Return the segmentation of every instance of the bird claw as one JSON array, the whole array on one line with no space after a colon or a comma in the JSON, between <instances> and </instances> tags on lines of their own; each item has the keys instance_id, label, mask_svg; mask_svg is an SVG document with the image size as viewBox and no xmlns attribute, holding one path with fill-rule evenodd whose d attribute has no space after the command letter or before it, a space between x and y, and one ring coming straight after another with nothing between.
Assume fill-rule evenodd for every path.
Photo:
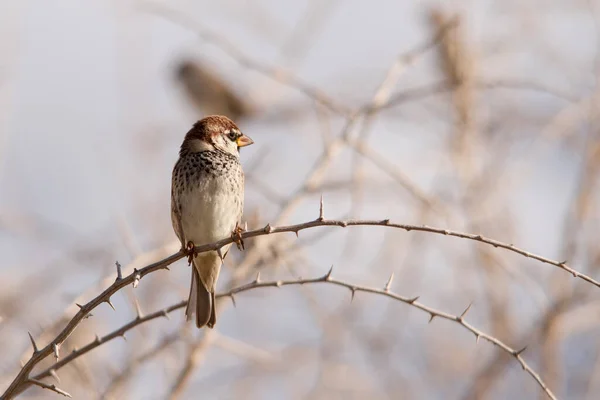
<instances>
[{"instance_id":1,"label":"bird claw","mask_svg":"<svg viewBox=\"0 0 600 400\"><path fill-rule=\"evenodd\" d=\"M188 265L191 265L192 263L193 258L197 256L199 254L196 250L195 245L192 241L188 241L188 242L185 249L188 253L187 259L188 263Z\"/></svg>"},{"instance_id":2,"label":"bird claw","mask_svg":"<svg viewBox=\"0 0 600 400\"><path fill-rule=\"evenodd\" d=\"M242 233L246 230L240 226L238 221L238 223L236 223L236 226L232 232L231 237L234 242L239 250L245 250L244 243L242 237Z\"/></svg>"}]
</instances>

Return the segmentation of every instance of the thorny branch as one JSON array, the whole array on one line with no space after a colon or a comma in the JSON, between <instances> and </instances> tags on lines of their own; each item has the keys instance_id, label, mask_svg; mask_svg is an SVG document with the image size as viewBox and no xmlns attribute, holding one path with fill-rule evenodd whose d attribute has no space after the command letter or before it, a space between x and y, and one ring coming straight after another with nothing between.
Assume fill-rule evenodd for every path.
<instances>
[{"instance_id":1,"label":"thorny branch","mask_svg":"<svg viewBox=\"0 0 600 400\"><path fill-rule=\"evenodd\" d=\"M217 299L227 297L233 299L236 294L259 288L276 287L324 283L344 287L350 290L353 298L357 292L371 293L387 297L396 300L423 311L428 314L430 323L436 317L448 320L458 324L475 335L476 340L483 339L495 345L516 359L523 369L528 372L550 399L555 399L554 395L540 377L527 363L521 356L525 349L516 350L498 339L480 330L464 320L472 305L468 305L460 315L451 314L428 306L418 301L419 297L404 297L389 290L393 275L389 278L383 289L356 285L332 278L332 268L325 275L316 278L268 281L261 281L259 275L254 281L217 295ZM54 364L31 380L31 384L51 375L52 371L56 371L75 359L113 339L122 336L128 331L143 323L162 317L168 317L169 312L186 307L186 301L182 301L142 317L138 317L126 324L101 338L97 337L96 339L80 349L74 351L64 359Z\"/></svg>"},{"instance_id":2,"label":"thorny branch","mask_svg":"<svg viewBox=\"0 0 600 400\"><path fill-rule=\"evenodd\" d=\"M166 258L135 271L122 279L117 278L113 284L93 299L84 305L79 305L80 309L63 330L47 345L40 350L30 334L34 350L32 355L14 379L3 395L1 399L10 399L32 384L29 376L35 366L49 355L54 354L55 350L63 343L89 313L102 303L112 304L110 300L111 296L127 285L136 283L147 274L163 269L168 269L169 265L186 256L185 250L181 250ZM380 226L412 231L424 232L467 239L502 248L556 267L568 272L576 277L600 287L600 282L575 270L567 265L566 261L560 262L526 251L515 246L479 235L426 226L393 223L388 220L325 220L321 212L319 217L315 220L299 224L277 227L273 227L268 224L263 228L253 230L242 233L242 239L246 239L271 234L289 232L297 233L302 230L316 227L329 226L347 227L354 226ZM199 253L216 250L232 242L233 238L226 238L217 242L196 247L195 251ZM63 364L69 360L69 355L58 362ZM122 335L121 332L113 332L114 336L107 339ZM149 315L138 319L151 319ZM163 313L152 317L166 315ZM97 339L100 343L103 339ZM421 309L428 311L425 307Z\"/></svg>"}]
</instances>

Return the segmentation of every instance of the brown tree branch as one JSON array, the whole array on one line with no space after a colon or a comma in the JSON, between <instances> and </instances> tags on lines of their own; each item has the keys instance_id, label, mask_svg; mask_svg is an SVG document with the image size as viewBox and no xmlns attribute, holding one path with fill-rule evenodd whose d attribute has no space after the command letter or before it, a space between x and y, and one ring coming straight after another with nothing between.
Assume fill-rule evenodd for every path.
<instances>
[{"instance_id":1,"label":"brown tree branch","mask_svg":"<svg viewBox=\"0 0 600 400\"><path fill-rule=\"evenodd\" d=\"M425 232L471 240L502 248L510 251L557 267L572 274L576 277L600 287L600 283L592 278L573 269L564 262L555 261L502 242L479 235L425 226L392 223L388 220L325 220L318 219L304 223L278 227L272 227L268 224L263 228L242 233L242 239L245 239L277 233L291 232L295 233L306 229L323 226L336 226L340 227L359 226L378 226L395 228L404 230ZM76 328L82 320L86 318L90 312L102 303L111 304L110 299L112 295L124 287L137 281L150 273L163 269L168 269L169 265L186 256L184 249L164 259L137 270L122 279L116 279L114 283L93 299L84 305L79 305L80 309L63 330L47 345L40 349L36 349L6 390L1 399L10 399L31 384L28 380L31 372L36 365L48 356L54 353L54 347L62 344ZM195 252L214 251L233 242L233 238L226 238L217 242L196 247Z\"/></svg>"},{"instance_id":2,"label":"brown tree branch","mask_svg":"<svg viewBox=\"0 0 600 400\"><path fill-rule=\"evenodd\" d=\"M371 293L387 297L401 302L418 309L428 314L431 322L436 317L448 320L458 324L475 335L476 340L483 339L495 345L514 358L522 367L536 382L548 397L552 399L556 398L541 378L528 364L521 355L525 349L517 350L509 346L499 339L486 333L467 322L465 318L471 307L471 304L459 315L454 315L428 306L418 301L418 297L404 297L389 290L392 275L382 289L356 285L332 278L332 268L327 274L316 278L268 281L261 281L258 276L254 281L217 295L217 298L229 297L233 299L236 294L259 288L273 287L278 288L286 286L324 283L343 287L350 290L353 298L357 292ZM185 307L187 301L183 301L152 313L142 318L137 318L101 338L97 338L79 350L74 351L64 359L54 364L34 378L37 381L51 375L51 372L59 369L70 362L88 352L117 337L123 336L126 332L145 322L165 316L172 311ZM190 363L194 364L199 361L191 356ZM189 373L185 373L185 379L189 379Z\"/></svg>"}]
</instances>

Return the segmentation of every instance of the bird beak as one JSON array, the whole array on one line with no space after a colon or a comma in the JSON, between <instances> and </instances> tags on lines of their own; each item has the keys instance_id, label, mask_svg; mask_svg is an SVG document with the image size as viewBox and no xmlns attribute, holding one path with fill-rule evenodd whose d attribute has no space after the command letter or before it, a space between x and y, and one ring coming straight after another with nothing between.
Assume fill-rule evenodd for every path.
<instances>
[{"instance_id":1,"label":"bird beak","mask_svg":"<svg viewBox=\"0 0 600 400\"><path fill-rule=\"evenodd\" d=\"M249 137L242 134L236 141L238 148L244 147L250 145L254 143L254 141L250 138Z\"/></svg>"}]
</instances>

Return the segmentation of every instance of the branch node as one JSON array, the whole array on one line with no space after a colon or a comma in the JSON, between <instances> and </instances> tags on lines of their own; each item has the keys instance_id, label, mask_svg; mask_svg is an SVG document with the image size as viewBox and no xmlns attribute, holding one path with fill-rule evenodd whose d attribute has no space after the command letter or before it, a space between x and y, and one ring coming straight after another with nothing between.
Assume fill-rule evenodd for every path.
<instances>
[{"instance_id":1,"label":"branch node","mask_svg":"<svg viewBox=\"0 0 600 400\"><path fill-rule=\"evenodd\" d=\"M115 263L117 271L117 276L116 281L119 281L123 279L122 274L122 270L121 265L117 260Z\"/></svg>"},{"instance_id":2,"label":"branch node","mask_svg":"<svg viewBox=\"0 0 600 400\"><path fill-rule=\"evenodd\" d=\"M473 238L476 240L480 240L479 241L483 240L483 237L481 235L477 235Z\"/></svg>"},{"instance_id":3,"label":"branch node","mask_svg":"<svg viewBox=\"0 0 600 400\"><path fill-rule=\"evenodd\" d=\"M394 272L392 272L384 288L385 293L386 292L389 292L393 281L394 276Z\"/></svg>"},{"instance_id":4,"label":"branch node","mask_svg":"<svg viewBox=\"0 0 600 400\"><path fill-rule=\"evenodd\" d=\"M39 352L38 348L34 339L30 332L28 332L29 337L33 348L33 353L35 354Z\"/></svg>"},{"instance_id":5,"label":"branch node","mask_svg":"<svg viewBox=\"0 0 600 400\"><path fill-rule=\"evenodd\" d=\"M324 280L327 281L331 280L332 273L333 269L333 264L330 268L330 269L326 275L325 274Z\"/></svg>"},{"instance_id":6,"label":"branch node","mask_svg":"<svg viewBox=\"0 0 600 400\"><path fill-rule=\"evenodd\" d=\"M348 223L345 221L340 221L338 225L339 225L339 226L344 228L348 226Z\"/></svg>"},{"instance_id":7,"label":"branch node","mask_svg":"<svg viewBox=\"0 0 600 400\"><path fill-rule=\"evenodd\" d=\"M323 221L324 219L324 202L323 197L321 194L320 201L319 214L318 221Z\"/></svg>"},{"instance_id":8,"label":"branch node","mask_svg":"<svg viewBox=\"0 0 600 400\"><path fill-rule=\"evenodd\" d=\"M111 298L109 298L104 301L107 303L115 312L116 310L110 299Z\"/></svg>"},{"instance_id":9,"label":"branch node","mask_svg":"<svg viewBox=\"0 0 600 400\"><path fill-rule=\"evenodd\" d=\"M390 223L390 219L385 219L381 222L385 225L388 225Z\"/></svg>"},{"instance_id":10,"label":"branch node","mask_svg":"<svg viewBox=\"0 0 600 400\"><path fill-rule=\"evenodd\" d=\"M137 288L138 285L140 281L141 277L141 275L139 271L135 268L134 269L134 279L132 284L133 286L133 288ZM168 265L166 268L168 269Z\"/></svg>"},{"instance_id":11,"label":"branch node","mask_svg":"<svg viewBox=\"0 0 600 400\"><path fill-rule=\"evenodd\" d=\"M54 356L57 362L58 362L59 358L59 346L55 343L52 344L53 352Z\"/></svg>"},{"instance_id":12,"label":"branch node","mask_svg":"<svg viewBox=\"0 0 600 400\"><path fill-rule=\"evenodd\" d=\"M270 224L268 222L267 225L263 228L265 229L263 229L266 234L268 234L272 232L272 228Z\"/></svg>"},{"instance_id":13,"label":"branch node","mask_svg":"<svg viewBox=\"0 0 600 400\"><path fill-rule=\"evenodd\" d=\"M527 348L527 346L525 346L521 349L516 351L514 351L513 355L517 357L521 355Z\"/></svg>"},{"instance_id":14,"label":"branch node","mask_svg":"<svg viewBox=\"0 0 600 400\"><path fill-rule=\"evenodd\" d=\"M459 321L463 321L464 318L469 311L472 305L472 303L470 303L457 319Z\"/></svg>"}]
</instances>

